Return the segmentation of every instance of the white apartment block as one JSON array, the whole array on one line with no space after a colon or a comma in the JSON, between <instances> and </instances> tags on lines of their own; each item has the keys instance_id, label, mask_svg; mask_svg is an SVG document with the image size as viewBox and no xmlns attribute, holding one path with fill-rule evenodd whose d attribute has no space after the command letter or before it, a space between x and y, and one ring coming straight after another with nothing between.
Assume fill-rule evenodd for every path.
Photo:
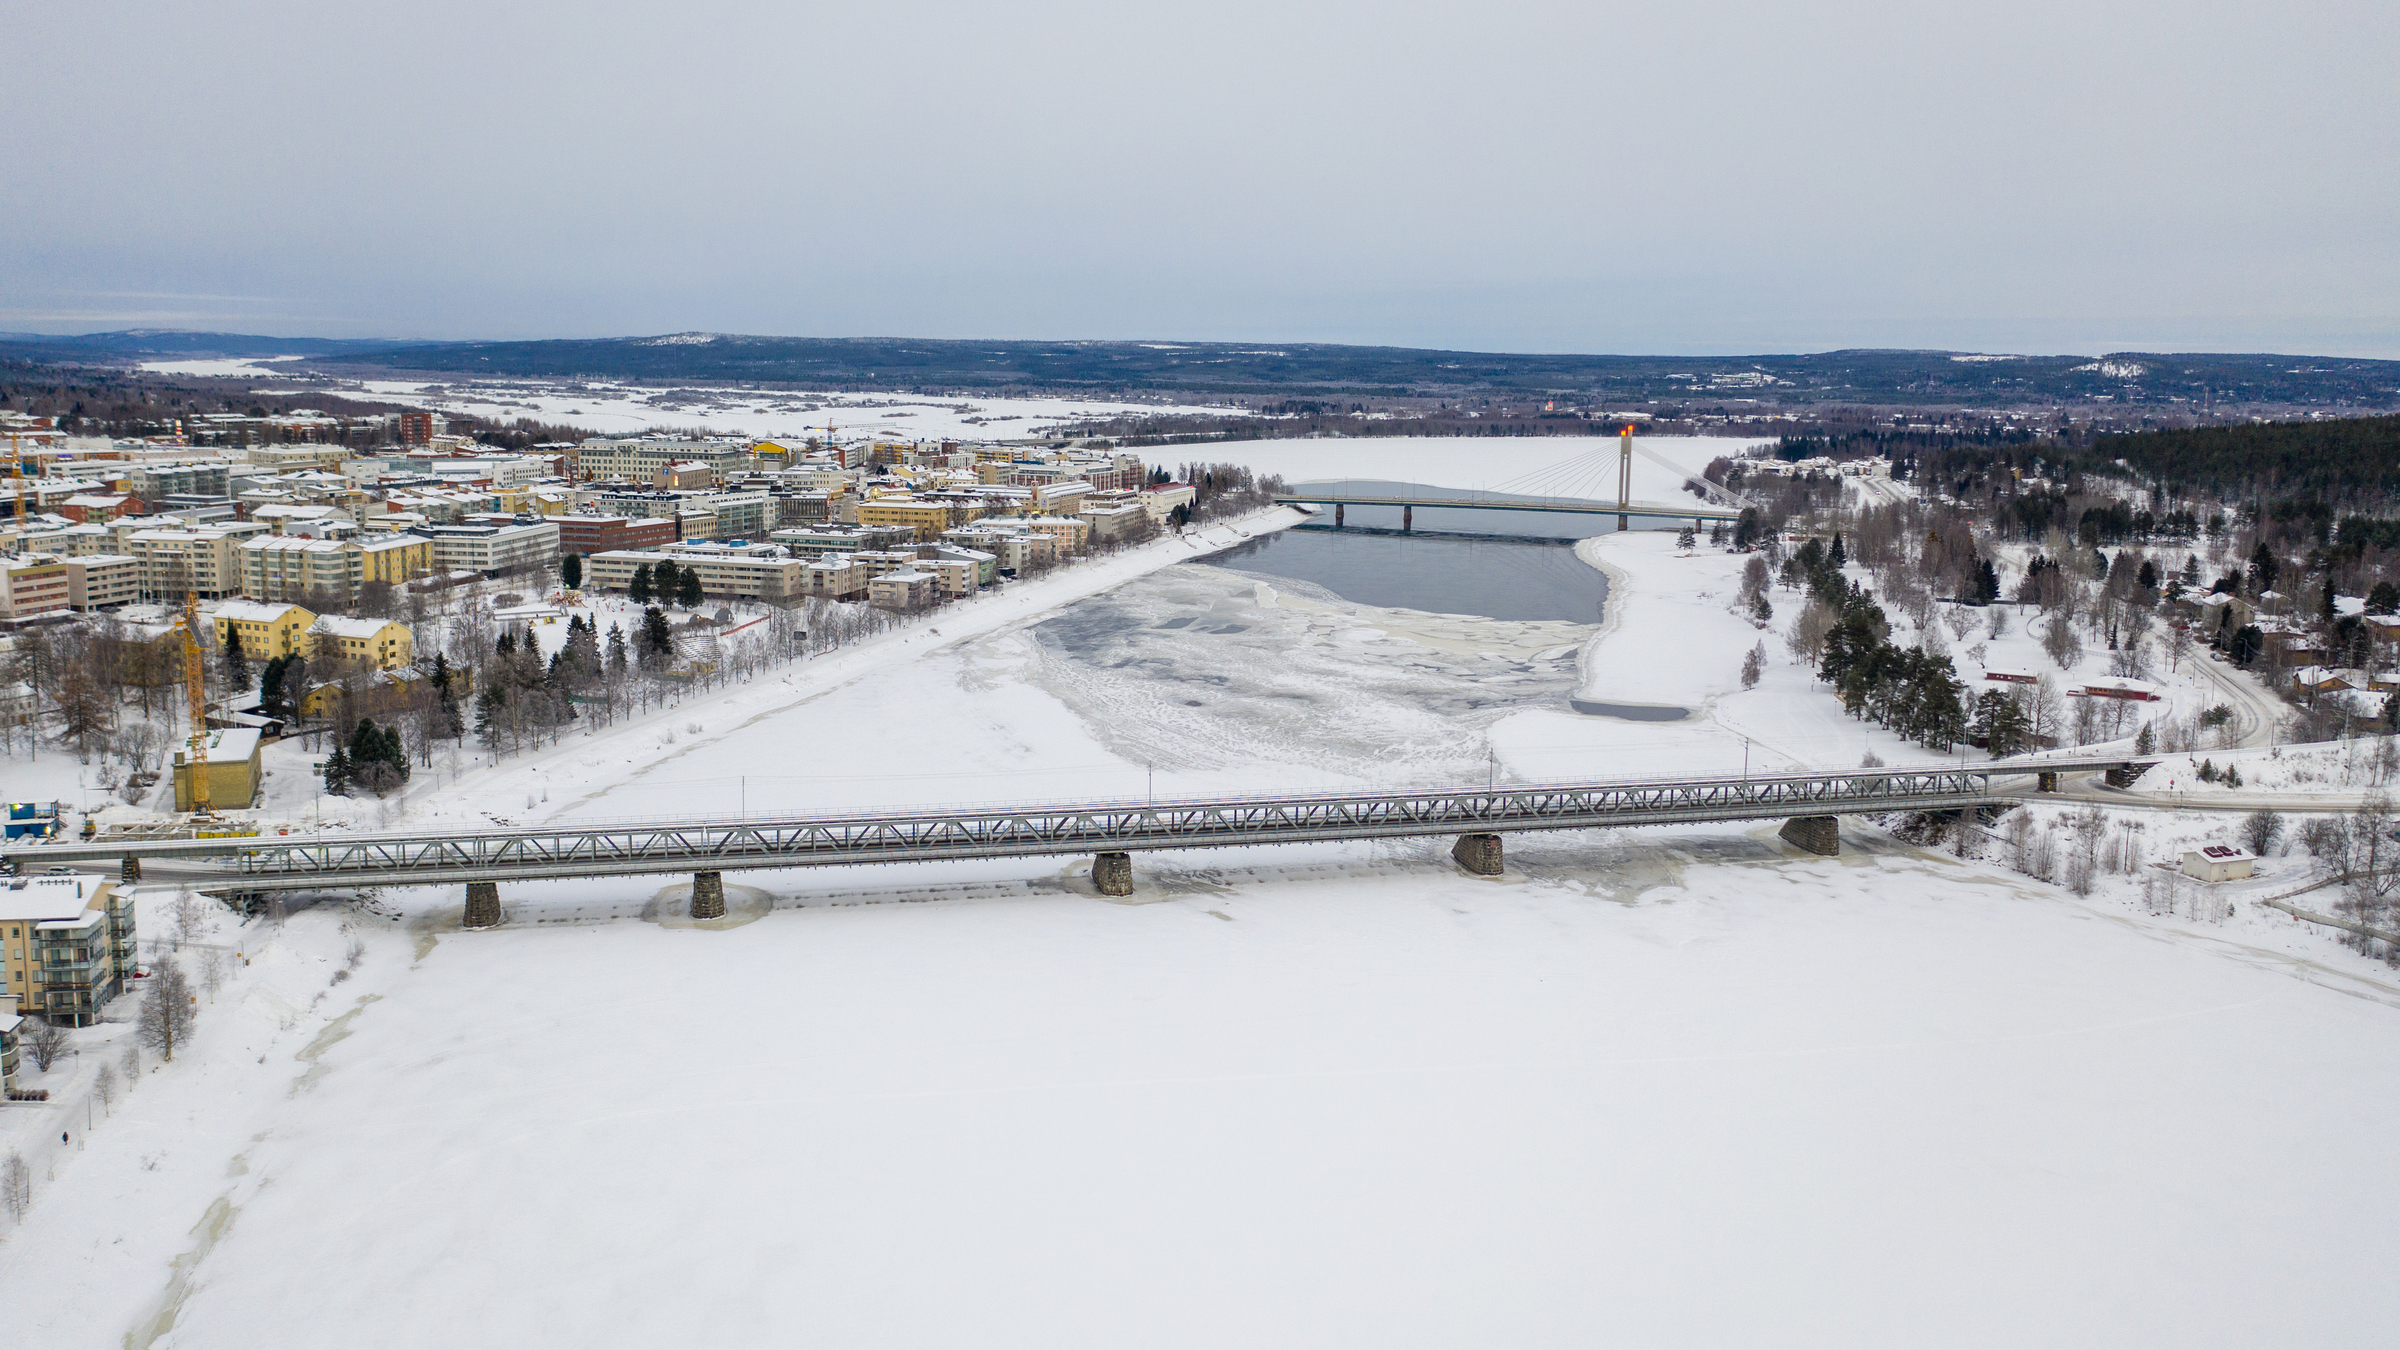
<instances>
[{"instance_id":1,"label":"white apartment block","mask_svg":"<svg viewBox=\"0 0 2400 1350\"><path fill-rule=\"evenodd\" d=\"M517 524L460 524L423 526L414 531L430 539L435 571L474 571L491 574L518 567L546 566L555 561L559 552L559 525L549 519Z\"/></svg>"},{"instance_id":2,"label":"white apartment block","mask_svg":"<svg viewBox=\"0 0 2400 1350\"><path fill-rule=\"evenodd\" d=\"M127 554L96 554L66 558L69 601L72 608L81 611L108 608L134 602L140 598L140 561Z\"/></svg>"},{"instance_id":3,"label":"white apartment block","mask_svg":"<svg viewBox=\"0 0 2400 1350\"><path fill-rule=\"evenodd\" d=\"M239 536L227 531L156 528L135 530L123 536L123 549L140 563L140 584L144 599L180 600L188 588L204 599L220 599L240 592Z\"/></svg>"},{"instance_id":4,"label":"white apartment block","mask_svg":"<svg viewBox=\"0 0 2400 1350\"><path fill-rule=\"evenodd\" d=\"M646 483L653 481L658 470L678 463L696 462L708 465L720 478L747 471L754 462L748 441L688 440L635 438L596 438L580 443L575 454L575 476L584 479L629 479Z\"/></svg>"},{"instance_id":5,"label":"white apartment block","mask_svg":"<svg viewBox=\"0 0 2400 1350\"><path fill-rule=\"evenodd\" d=\"M661 550L621 550L595 553L587 559L587 585L620 589L628 586L636 569L665 561L700 575L703 592L711 596L755 599L783 605L809 594L808 564L792 558L779 547L765 544L733 545L689 544Z\"/></svg>"},{"instance_id":6,"label":"white apartment block","mask_svg":"<svg viewBox=\"0 0 2400 1350\"><path fill-rule=\"evenodd\" d=\"M363 556L358 545L297 535L271 535L246 540L239 551L242 577L241 593L250 598L269 601L300 600L324 592L347 600L357 595L363 576Z\"/></svg>"}]
</instances>

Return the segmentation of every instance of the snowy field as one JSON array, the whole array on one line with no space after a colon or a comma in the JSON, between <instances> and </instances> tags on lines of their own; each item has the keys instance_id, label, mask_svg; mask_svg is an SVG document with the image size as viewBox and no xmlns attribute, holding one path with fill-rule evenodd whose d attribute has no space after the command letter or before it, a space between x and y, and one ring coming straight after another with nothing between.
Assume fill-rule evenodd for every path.
<instances>
[{"instance_id":1,"label":"snowy field","mask_svg":"<svg viewBox=\"0 0 2400 1350\"><path fill-rule=\"evenodd\" d=\"M916 440L952 438L1006 440L1041 434L1056 424L1099 418L1185 414L1232 415L1240 410L1218 406L1052 398L928 397L895 392L860 391L805 393L707 385L666 386L595 380L481 379L429 384L420 381L323 379L294 387L260 389L303 400L313 394L343 394L507 422L519 418L580 428L597 435L633 435L656 427L724 435L795 436L822 433L830 422L842 436ZM275 366L305 357L143 362L149 372L272 380L293 374Z\"/></svg>"},{"instance_id":2,"label":"snowy field","mask_svg":"<svg viewBox=\"0 0 2400 1350\"><path fill-rule=\"evenodd\" d=\"M56 1346L829 1344L833 1345L2208 1345L2375 1343L2400 1170L2375 1143L2400 1091L2399 995L2386 984L2091 908L2047 887L1883 844L1833 861L1790 857L1763 828L1524 840L1507 878L1466 879L1432 859L1433 846L1317 851L1288 866L1146 858L1139 904L1112 904L1059 888L987 897L937 884L882 885L875 904L818 905L708 926L638 921L469 933L351 918L369 947L355 980L328 991L346 917L320 910L242 937L257 962L204 1014L204 1043L119 1104L0 1256L27 1343Z\"/></svg>"}]
</instances>

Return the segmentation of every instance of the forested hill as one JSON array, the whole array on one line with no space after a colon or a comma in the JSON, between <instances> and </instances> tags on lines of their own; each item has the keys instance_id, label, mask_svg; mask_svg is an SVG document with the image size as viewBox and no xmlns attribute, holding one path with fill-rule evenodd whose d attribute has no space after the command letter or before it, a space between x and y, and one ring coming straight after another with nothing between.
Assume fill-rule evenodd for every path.
<instances>
[{"instance_id":1,"label":"forested hill","mask_svg":"<svg viewBox=\"0 0 2400 1350\"><path fill-rule=\"evenodd\" d=\"M2102 459L2123 459L2129 467L2157 479L2171 491L2201 490L2225 497L2271 500L2316 497L2343 504L2383 502L2400 493L2400 416L2225 426L2102 437L2092 446Z\"/></svg>"},{"instance_id":2,"label":"forested hill","mask_svg":"<svg viewBox=\"0 0 2400 1350\"><path fill-rule=\"evenodd\" d=\"M65 336L0 331L0 358L42 364L103 361L126 362L162 357L253 358L281 356L324 357L357 354L402 344L386 341L278 337L163 329L138 329Z\"/></svg>"},{"instance_id":3,"label":"forested hill","mask_svg":"<svg viewBox=\"0 0 2400 1350\"><path fill-rule=\"evenodd\" d=\"M1852 406L2007 409L2065 405L2115 417L2223 413L2229 409L2338 411L2342 416L2400 410L2400 361L2267 355L2115 354L2099 358L1886 350L1723 357L1496 353L1323 344L818 338L689 333L653 337L427 344L137 330L66 337L0 333L0 359L37 364L129 364L162 356L299 356L315 367L353 372L775 384L929 392L1023 390L1174 397L1569 400L1586 410L1659 401L1817 408Z\"/></svg>"},{"instance_id":4,"label":"forested hill","mask_svg":"<svg viewBox=\"0 0 2400 1350\"><path fill-rule=\"evenodd\" d=\"M2400 411L2400 362L2256 355L1979 356L1939 352L1863 350L1801 355L1686 357L1513 354L1315 344L963 341L804 338L687 334L666 337L400 347L337 358L351 366L486 375L769 382L819 386L951 390L1034 389L1179 395L1417 397L1508 394L1619 403L1700 398L1802 406L1847 404L2006 407L2065 400L2189 409L2227 403Z\"/></svg>"}]
</instances>

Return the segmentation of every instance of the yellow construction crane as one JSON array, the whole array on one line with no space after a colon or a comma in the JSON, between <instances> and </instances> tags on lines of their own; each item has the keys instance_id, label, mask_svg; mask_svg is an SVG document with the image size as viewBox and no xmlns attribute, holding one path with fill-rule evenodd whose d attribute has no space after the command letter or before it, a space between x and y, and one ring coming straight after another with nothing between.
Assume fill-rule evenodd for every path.
<instances>
[{"instance_id":1,"label":"yellow construction crane","mask_svg":"<svg viewBox=\"0 0 2400 1350\"><path fill-rule=\"evenodd\" d=\"M196 591L187 585L182 621L185 671L189 708L190 730L186 760L193 814L197 817L212 816L207 769L207 738L205 693L204 689L205 663L201 644L197 636L198 614Z\"/></svg>"}]
</instances>

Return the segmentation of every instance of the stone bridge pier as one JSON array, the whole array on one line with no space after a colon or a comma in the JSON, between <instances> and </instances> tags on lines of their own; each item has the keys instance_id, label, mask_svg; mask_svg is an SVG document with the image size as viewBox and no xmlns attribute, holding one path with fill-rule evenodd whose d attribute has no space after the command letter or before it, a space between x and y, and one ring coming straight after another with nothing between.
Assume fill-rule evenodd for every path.
<instances>
[{"instance_id":1,"label":"stone bridge pier","mask_svg":"<svg viewBox=\"0 0 2400 1350\"><path fill-rule=\"evenodd\" d=\"M1802 816L1788 819L1779 831L1779 837L1798 848L1823 856L1837 856L1839 852L1838 818L1831 816Z\"/></svg>"},{"instance_id":2,"label":"stone bridge pier","mask_svg":"<svg viewBox=\"0 0 2400 1350\"><path fill-rule=\"evenodd\" d=\"M1460 835L1453 847L1453 858L1462 869L1471 874L1483 876L1497 876L1503 873L1503 847L1499 834L1485 834Z\"/></svg>"},{"instance_id":3,"label":"stone bridge pier","mask_svg":"<svg viewBox=\"0 0 2400 1350\"><path fill-rule=\"evenodd\" d=\"M723 918L726 912L722 876L720 871L694 872L693 877L689 917L696 919Z\"/></svg>"},{"instance_id":4,"label":"stone bridge pier","mask_svg":"<svg viewBox=\"0 0 2400 1350\"><path fill-rule=\"evenodd\" d=\"M140 857L128 855L122 859L120 865L120 881L124 884L136 884L142 881L142 871Z\"/></svg>"},{"instance_id":5,"label":"stone bridge pier","mask_svg":"<svg viewBox=\"0 0 2400 1350\"><path fill-rule=\"evenodd\" d=\"M499 926L502 922L496 883L488 882L468 882L463 927L477 929Z\"/></svg>"},{"instance_id":6,"label":"stone bridge pier","mask_svg":"<svg viewBox=\"0 0 2400 1350\"><path fill-rule=\"evenodd\" d=\"M1112 897L1130 896L1133 892L1133 877L1129 852L1102 852L1094 856L1092 876L1096 888L1101 895Z\"/></svg>"}]
</instances>

